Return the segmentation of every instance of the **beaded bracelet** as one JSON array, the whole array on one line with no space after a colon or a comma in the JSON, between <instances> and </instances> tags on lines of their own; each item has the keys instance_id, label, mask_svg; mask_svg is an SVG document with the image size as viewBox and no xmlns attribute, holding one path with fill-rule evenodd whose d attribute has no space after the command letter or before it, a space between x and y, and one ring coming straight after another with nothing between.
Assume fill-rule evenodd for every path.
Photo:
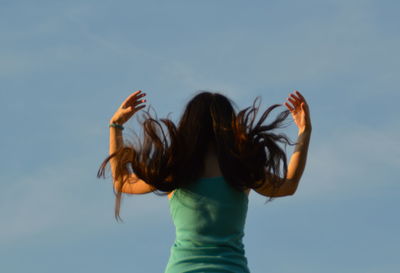
<instances>
[{"instance_id":1,"label":"beaded bracelet","mask_svg":"<svg viewBox=\"0 0 400 273\"><path fill-rule=\"evenodd\" d=\"M108 127L120 128L118 129L124 130L124 127L121 125L116 123L112 123L108 125L110 126Z\"/></svg>"}]
</instances>

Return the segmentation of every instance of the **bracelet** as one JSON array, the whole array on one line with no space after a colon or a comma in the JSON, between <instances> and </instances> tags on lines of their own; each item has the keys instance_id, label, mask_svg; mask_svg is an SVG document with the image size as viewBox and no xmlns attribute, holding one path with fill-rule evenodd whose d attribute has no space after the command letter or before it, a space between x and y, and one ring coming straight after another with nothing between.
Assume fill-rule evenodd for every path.
<instances>
[{"instance_id":1,"label":"bracelet","mask_svg":"<svg viewBox=\"0 0 400 273\"><path fill-rule=\"evenodd\" d=\"M118 129L124 130L124 127L121 125L116 123L112 123L108 125L110 126L108 127L120 128Z\"/></svg>"}]
</instances>

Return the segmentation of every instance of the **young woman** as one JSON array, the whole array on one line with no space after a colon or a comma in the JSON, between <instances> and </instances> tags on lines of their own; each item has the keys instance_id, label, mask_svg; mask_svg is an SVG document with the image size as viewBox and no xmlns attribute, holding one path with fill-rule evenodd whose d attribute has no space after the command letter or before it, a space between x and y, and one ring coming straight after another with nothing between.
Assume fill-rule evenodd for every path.
<instances>
[{"instance_id":1,"label":"young woman","mask_svg":"<svg viewBox=\"0 0 400 273\"><path fill-rule=\"evenodd\" d=\"M105 177L105 166L110 162L114 188L116 196L115 215L118 221L122 194L144 194L153 192L159 195L168 195L171 215L176 228L176 239L170 251L170 255L165 273L201 272L229 272L244 273L249 271L242 241L248 205L248 193L253 190L271 200L276 197L290 196L295 193L306 164L307 153L312 129L309 110L306 100L298 91L291 93L284 104L289 110L282 111L274 121L268 124L263 124L272 109L283 105L277 104L270 106L255 124L255 120L259 107L254 100L253 105L237 113L228 98L218 93L200 92L189 101L177 126L169 119L154 119L146 110L142 124L144 129L143 140L135 139L136 143L125 144L122 137L123 124L131 118L136 112L145 107L145 94L139 90L130 95L121 105L110 120L110 154L103 162L97 175ZM298 139L294 144L283 134L277 134L273 131L281 126L290 113L298 128ZM296 146L288 164L286 154L277 142Z\"/></svg>"}]
</instances>

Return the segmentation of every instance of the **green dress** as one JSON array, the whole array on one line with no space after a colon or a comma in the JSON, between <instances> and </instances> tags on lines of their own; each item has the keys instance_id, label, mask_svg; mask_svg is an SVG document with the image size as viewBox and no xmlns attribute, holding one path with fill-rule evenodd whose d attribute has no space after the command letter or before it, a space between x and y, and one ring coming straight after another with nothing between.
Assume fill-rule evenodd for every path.
<instances>
[{"instance_id":1,"label":"green dress","mask_svg":"<svg viewBox=\"0 0 400 273\"><path fill-rule=\"evenodd\" d=\"M170 211L176 230L176 239L170 250L170 256L164 273L220 272L249 273L244 247L242 241L248 206L248 197L246 193L237 191L225 181L224 177L213 177L211 178L202 178L188 186L176 190L169 202Z\"/></svg>"}]
</instances>

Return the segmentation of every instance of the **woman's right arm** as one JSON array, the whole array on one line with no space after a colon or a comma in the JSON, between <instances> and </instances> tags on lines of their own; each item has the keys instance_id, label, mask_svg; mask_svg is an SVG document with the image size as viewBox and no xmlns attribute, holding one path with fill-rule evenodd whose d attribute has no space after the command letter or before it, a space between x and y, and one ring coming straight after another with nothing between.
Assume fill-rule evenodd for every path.
<instances>
[{"instance_id":1,"label":"woman's right arm","mask_svg":"<svg viewBox=\"0 0 400 273\"><path fill-rule=\"evenodd\" d=\"M285 182L290 186L288 186L291 190L291 195L295 193L299 182L301 178L306 165L308 151L311 134L312 129L307 129L309 130L299 131L297 142L289 163L287 176Z\"/></svg>"},{"instance_id":2,"label":"woman's right arm","mask_svg":"<svg viewBox=\"0 0 400 273\"><path fill-rule=\"evenodd\" d=\"M280 197L293 195L296 191L306 165L307 156L308 150L311 134L311 129L304 131L299 131L297 142L293 153L291 157L289 162L287 175L285 179L276 176L269 173L266 175L267 177L266 181L276 180L280 181L281 185L278 189L274 190L271 183L265 183L262 187L253 190L264 196L273 197Z\"/></svg>"},{"instance_id":3,"label":"woman's right arm","mask_svg":"<svg viewBox=\"0 0 400 273\"><path fill-rule=\"evenodd\" d=\"M299 129L297 143L289 162L287 175L284 179L268 173L266 178L266 182L261 188L253 189L264 196L275 197L279 197L293 195L296 191L303 172L305 168L308 150L312 129L309 108L305 98L297 91L294 93L289 95L288 102L285 103L286 107L289 109L298 128ZM278 189L274 191L270 181L276 181L278 180L281 185Z\"/></svg>"}]
</instances>

